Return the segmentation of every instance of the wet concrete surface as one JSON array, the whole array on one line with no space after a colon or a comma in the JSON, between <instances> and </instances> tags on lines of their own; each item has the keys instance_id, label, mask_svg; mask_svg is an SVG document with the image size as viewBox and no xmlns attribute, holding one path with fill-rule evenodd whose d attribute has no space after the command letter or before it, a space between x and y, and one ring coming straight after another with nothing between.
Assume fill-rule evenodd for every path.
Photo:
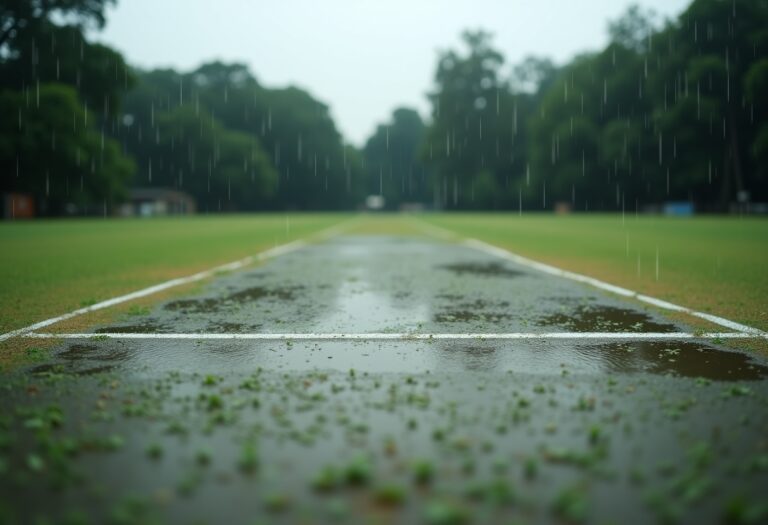
<instances>
[{"instance_id":1,"label":"wet concrete surface","mask_svg":"<svg viewBox=\"0 0 768 525\"><path fill-rule=\"evenodd\" d=\"M409 332L432 333L588 331L673 332L692 330L651 310L572 282L549 277L459 245L390 237L345 237L299 250L260 267L216 279L199 295L175 299L117 325L95 328L95 338L66 342L49 361L16 373L0 386L0 522L31 522L36 516L84 518L93 523L438 523L723 523L759 523L768 519L764 498L768 482L768 362L709 341L534 340L514 341L314 341L100 340L97 332L327 332Z\"/></svg>"},{"instance_id":2,"label":"wet concrete surface","mask_svg":"<svg viewBox=\"0 0 768 525\"><path fill-rule=\"evenodd\" d=\"M396 237L340 237L283 256L268 265L219 278L200 295L166 302L148 315L120 324L97 328L102 332L220 332L310 333L395 332L440 333L589 331L677 332L691 329L668 321L652 310L628 304L620 299L567 280L554 278L462 245Z\"/></svg>"}]
</instances>

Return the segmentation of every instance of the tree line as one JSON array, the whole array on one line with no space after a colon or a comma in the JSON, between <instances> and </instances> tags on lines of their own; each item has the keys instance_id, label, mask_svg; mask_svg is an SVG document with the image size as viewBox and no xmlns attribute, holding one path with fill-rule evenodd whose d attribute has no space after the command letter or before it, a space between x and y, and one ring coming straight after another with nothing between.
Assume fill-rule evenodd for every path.
<instances>
[{"instance_id":1,"label":"tree line","mask_svg":"<svg viewBox=\"0 0 768 525\"><path fill-rule=\"evenodd\" d=\"M391 209L411 202L440 209L547 210L562 202L577 210L631 211L669 201L690 201L700 210L723 211L736 201L768 201L768 8L766 0L695 0L677 19L658 24L652 13L634 6L609 26L610 43L600 51L582 54L561 67L544 58L530 57L510 68L488 32L465 31L461 48L439 52L427 121L411 108L398 108L359 149L346 143L333 122L327 106L302 89L264 87L244 64L211 62L186 73L169 69L143 70L128 66L119 52L85 38L86 28L104 25L105 10L114 0L11 0L0 5L0 165L3 191L33 194L42 214L106 213L126 198L129 187L175 188L193 195L201 211L313 209L349 209L359 206L368 194L382 194Z\"/></svg>"}]
</instances>

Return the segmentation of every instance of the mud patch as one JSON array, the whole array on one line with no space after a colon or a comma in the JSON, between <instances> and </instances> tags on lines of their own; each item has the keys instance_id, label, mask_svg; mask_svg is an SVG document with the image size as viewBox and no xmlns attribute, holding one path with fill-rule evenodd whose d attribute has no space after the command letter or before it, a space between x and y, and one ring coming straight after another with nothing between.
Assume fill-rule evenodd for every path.
<instances>
[{"instance_id":1,"label":"mud patch","mask_svg":"<svg viewBox=\"0 0 768 525\"><path fill-rule=\"evenodd\" d=\"M305 288L301 286L294 286L271 288L258 286L244 289L230 294L222 298L183 299L170 302L164 305L164 309L184 313L214 313L229 306L264 300L291 301L295 300L299 292Z\"/></svg>"},{"instance_id":2,"label":"mud patch","mask_svg":"<svg viewBox=\"0 0 768 525\"><path fill-rule=\"evenodd\" d=\"M214 322L210 323L205 331L207 332L222 333L245 333L252 329L258 328L261 325L247 326L241 323L228 322L224 321L219 322Z\"/></svg>"},{"instance_id":3,"label":"mud patch","mask_svg":"<svg viewBox=\"0 0 768 525\"><path fill-rule=\"evenodd\" d=\"M123 361L127 354L127 351L119 351L109 350L102 347L98 347L94 345L80 344L72 344L65 350L56 354L56 358L68 361L94 360L99 361Z\"/></svg>"},{"instance_id":4,"label":"mud patch","mask_svg":"<svg viewBox=\"0 0 768 525\"><path fill-rule=\"evenodd\" d=\"M205 299L183 299L170 302L164 305L164 309L172 311L177 311L185 313L204 313L217 312L223 300L217 299L207 298Z\"/></svg>"},{"instance_id":5,"label":"mud patch","mask_svg":"<svg viewBox=\"0 0 768 525\"><path fill-rule=\"evenodd\" d=\"M115 325L103 327L96 329L94 333L135 333L137 334L160 333L169 331L169 328L150 322L132 325Z\"/></svg>"},{"instance_id":6,"label":"mud patch","mask_svg":"<svg viewBox=\"0 0 768 525\"><path fill-rule=\"evenodd\" d=\"M736 352L722 350L703 344L692 342L650 342L640 341L589 345L576 347L581 358L598 360L612 372L623 373L642 372L683 377L701 378L719 381L755 381L768 377L768 367L755 361L748 355Z\"/></svg>"},{"instance_id":7,"label":"mud patch","mask_svg":"<svg viewBox=\"0 0 768 525\"><path fill-rule=\"evenodd\" d=\"M494 323L502 321L514 319L519 316L504 310L509 308L510 302L504 301L492 302L479 299L469 302L465 302L454 305L451 309L436 313L433 317L434 322L441 323L463 322L480 321Z\"/></svg>"},{"instance_id":8,"label":"mud patch","mask_svg":"<svg viewBox=\"0 0 768 525\"><path fill-rule=\"evenodd\" d=\"M81 368L73 365L57 364L45 364L36 366L30 369L29 373L34 376L48 376L54 374L68 374L80 376L86 376L109 372L115 369L115 365L103 365L92 367Z\"/></svg>"},{"instance_id":9,"label":"mud patch","mask_svg":"<svg viewBox=\"0 0 768 525\"><path fill-rule=\"evenodd\" d=\"M36 375L43 375L55 373L66 373L78 375L91 375L110 371L114 369L117 363L125 361L128 356L128 352L124 350L113 350L86 344L72 344L64 350L55 355L54 359L59 362L49 363L38 365L30 369L29 373Z\"/></svg>"},{"instance_id":10,"label":"mud patch","mask_svg":"<svg viewBox=\"0 0 768 525\"><path fill-rule=\"evenodd\" d=\"M675 326L669 323L659 323L650 316L642 311L598 305L583 305L577 307L570 313L561 312L540 317L536 322L540 326L556 326L570 331L593 332L676 332L680 330Z\"/></svg>"},{"instance_id":11,"label":"mud patch","mask_svg":"<svg viewBox=\"0 0 768 525\"><path fill-rule=\"evenodd\" d=\"M490 262L486 263L460 263L440 265L436 268L447 270L457 274L459 277L467 274L488 277L494 277L515 278L524 275L524 272L508 268L502 264L497 262Z\"/></svg>"},{"instance_id":12,"label":"mud patch","mask_svg":"<svg viewBox=\"0 0 768 525\"><path fill-rule=\"evenodd\" d=\"M228 297L228 300L239 302L246 302L258 300L264 298L275 299L283 301L292 301L296 299L297 292L303 289L303 286L291 286L289 287L274 288L258 287L254 287L239 291L232 294Z\"/></svg>"}]
</instances>

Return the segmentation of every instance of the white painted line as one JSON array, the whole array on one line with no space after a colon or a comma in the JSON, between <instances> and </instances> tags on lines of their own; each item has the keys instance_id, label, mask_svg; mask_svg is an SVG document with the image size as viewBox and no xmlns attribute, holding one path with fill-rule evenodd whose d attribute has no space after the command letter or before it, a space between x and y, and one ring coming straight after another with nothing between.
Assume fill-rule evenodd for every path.
<instances>
[{"instance_id":1,"label":"white painted line","mask_svg":"<svg viewBox=\"0 0 768 525\"><path fill-rule=\"evenodd\" d=\"M308 244L303 240L296 240L286 244L280 245L251 256L184 277L174 279L130 293L103 301L92 305L9 332L0 335L0 342L15 337L24 336L28 333L77 316L110 307L128 301L154 294L161 291L178 286L202 280L212 276L219 272L227 272L243 268L257 261L264 261L296 250ZM337 234L341 230L340 225L334 225L308 237L308 239L318 237L323 238Z\"/></svg>"},{"instance_id":2,"label":"white painted line","mask_svg":"<svg viewBox=\"0 0 768 525\"><path fill-rule=\"evenodd\" d=\"M709 339L737 339L767 337L768 335L757 335L743 332L703 333L675 332L649 332L645 333L623 332L561 332L539 333L45 333L29 332L25 337L44 339L101 339L208 340L254 340L277 341L311 340L390 341L455 340L497 340L560 339L571 340L584 339L633 340L666 340Z\"/></svg>"},{"instance_id":3,"label":"white painted line","mask_svg":"<svg viewBox=\"0 0 768 525\"><path fill-rule=\"evenodd\" d=\"M484 252L545 273L584 283L623 296L633 298L660 308L680 312L706 320L718 325L746 334L759 337L768 337L768 332L764 331L717 316L697 311L617 286L580 274L568 271L529 259L506 250L475 239L466 239L463 244Z\"/></svg>"}]
</instances>

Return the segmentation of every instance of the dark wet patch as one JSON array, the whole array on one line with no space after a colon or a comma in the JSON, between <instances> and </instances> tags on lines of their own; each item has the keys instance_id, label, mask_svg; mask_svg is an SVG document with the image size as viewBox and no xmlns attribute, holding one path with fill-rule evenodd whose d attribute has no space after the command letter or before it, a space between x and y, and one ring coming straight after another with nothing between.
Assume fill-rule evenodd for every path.
<instances>
[{"instance_id":1,"label":"dark wet patch","mask_svg":"<svg viewBox=\"0 0 768 525\"><path fill-rule=\"evenodd\" d=\"M292 286L290 287L271 288L261 287L253 287L236 292L232 294L227 299L239 302L246 302L258 300L264 298L277 299L283 301L291 301L295 299L298 291L304 288L301 286Z\"/></svg>"},{"instance_id":2,"label":"dark wet patch","mask_svg":"<svg viewBox=\"0 0 768 525\"><path fill-rule=\"evenodd\" d=\"M284 301L292 301L296 299L303 286L291 286L272 288L259 286L244 289L230 294L222 298L181 299L167 303L164 307L166 310L183 312L184 313L212 313L217 312L223 307L233 304L242 304L262 300L262 299Z\"/></svg>"},{"instance_id":3,"label":"dark wet patch","mask_svg":"<svg viewBox=\"0 0 768 525\"><path fill-rule=\"evenodd\" d=\"M84 368L78 367L70 363L66 365L62 364L45 364L36 366L30 369L29 373L34 376L46 376L54 374L70 374L80 376L86 376L109 372L115 369L115 365L102 365Z\"/></svg>"},{"instance_id":4,"label":"dark wet patch","mask_svg":"<svg viewBox=\"0 0 768 525\"><path fill-rule=\"evenodd\" d=\"M497 277L514 278L524 275L524 272L508 268L502 264L497 262L479 263L460 263L440 265L436 268L447 270L455 273L460 276L467 274L491 277Z\"/></svg>"},{"instance_id":5,"label":"dark wet patch","mask_svg":"<svg viewBox=\"0 0 768 525\"><path fill-rule=\"evenodd\" d=\"M759 380L768 377L768 367L756 362L748 355L736 352L722 350L703 344L692 342L659 342L641 341L637 342L608 343L576 347L580 357L598 360L611 371L621 373L643 372L684 377L702 378L716 381Z\"/></svg>"},{"instance_id":6,"label":"dark wet patch","mask_svg":"<svg viewBox=\"0 0 768 525\"><path fill-rule=\"evenodd\" d=\"M437 313L432 317L434 321L440 323L479 321L494 323L519 317L516 313L505 311L511 304L506 301L491 302L480 299L474 301L461 303L453 305L451 309L442 311Z\"/></svg>"},{"instance_id":7,"label":"dark wet patch","mask_svg":"<svg viewBox=\"0 0 768 525\"><path fill-rule=\"evenodd\" d=\"M599 305L582 305L577 307L571 312L561 312L540 317L537 321L538 326L557 326L571 331L593 332L610 331L621 332L676 332L680 329L669 323L659 323L643 311Z\"/></svg>"},{"instance_id":8,"label":"dark wet patch","mask_svg":"<svg viewBox=\"0 0 768 525\"><path fill-rule=\"evenodd\" d=\"M434 322L441 323L483 321L493 323L512 319L516 317L511 314L496 312L477 311L467 310L452 310L435 314L433 317Z\"/></svg>"},{"instance_id":9,"label":"dark wet patch","mask_svg":"<svg viewBox=\"0 0 768 525\"><path fill-rule=\"evenodd\" d=\"M181 311L187 313L199 313L214 312L218 310L219 306L223 301L219 299L206 298L204 299L186 299L178 300L167 303L164 307L166 310L175 311Z\"/></svg>"},{"instance_id":10,"label":"dark wet patch","mask_svg":"<svg viewBox=\"0 0 768 525\"><path fill-rule=\"evenodd\" d=\"M228 322L224 321L220 321L216 322L211 322L205 332L231 333L243 333L249 331L250 329L257 328L254 326L247 326L241 323Z\"/></svg>"},{"instance_id":11,"label":"dark wet patch","mask_svg":"<svg viewBox=\"0 0 768 525\"><path fill-rule=\"evenodd\" d=\"M56 354L56 358L68 361L80 361L86 359L100 361L119 361L124 359L127 355L127 351L116 351L93 345L83 344L72 344L65 350Z\"/></svg>"},{"instance_id":12,"label":"dark wet patch","mask_svg":"<svg viewBox=\"0 0 768 525\"><path fill-rule=\"evenodd\" d=\"M54 362L38 365L28 370L30 374L37 375L62 374L85 375L91 375L111 371L120 363L127 360L129 351L88 344L78 344L70 345L55 355Z\"/></svg>"},{"instance_id":13,"label":"dark wet patch","mask_svg":"<svg viewBox=\"0 0 768 525\"><path fill-rule=\"evenodd\" d=\"M552 302L559 305L584 305L588 303L592 303L596 301L596 298L591 296L552 296L543 298L544 300Z\"/></svg>"},{"instance_id":14,"label":"dark wet patch","mask_svg":"<svg viewBox=\"0 0 768 525\"><path fill-rule=\"evenodd\" d=\"M132 325L117 325L102 327L95 330L95 333L160 333L164 331L168 331L168 328L151 322Z\"/></svg>"}]
</instances>

